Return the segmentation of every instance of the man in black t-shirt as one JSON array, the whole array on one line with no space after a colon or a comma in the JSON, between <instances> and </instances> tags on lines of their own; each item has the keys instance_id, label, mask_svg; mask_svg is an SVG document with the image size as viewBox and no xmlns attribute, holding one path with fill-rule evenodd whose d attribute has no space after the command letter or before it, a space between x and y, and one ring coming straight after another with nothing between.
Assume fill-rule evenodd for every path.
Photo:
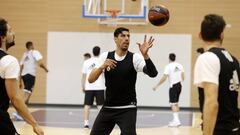
<instances>
[{"instance_id":1,"label":"man in black t-shirt","mask_svg":"<svg viewBox=\"0 0 240 135\"><path fill-rule=\"evenodd\" d=\"M0 134L3 135L18 135L18 134L12 122L8 113L9 104L10 100L13 106L19 113L24 119L24 120L32 126L34 132L38 135L44 135L43 131L39 126L36 121L30 113L25 104L19 92L17 80L18 80L19 74L20 69L19 64L16 58L12 56L7 54L6 51L8 48L14 45L14 33L10 26L5 19L0 18L0 72Z\"/></svg>"},{"instance_id":2,"label":"man in black t-shirt","mask_svg":"<svg viewBox=\"0 0 240 135\"><path fill-rule=\"evenodd\" d=\"M239 87L240 69L239 64L236 58L231 55L228 51L222 48L222 43L224 35L224 29L226 24L224 20L220 15L210 14L206 15L201 25L201 31L200 36L205 43L204 48L206 52L199 56L196 62L194 74L194 83L198 86L203 88L204 92L204 96L203 121L203 135L239 135L240 133L239 113L238 106L238 93Z\"/></svg>"},{"instance_id":3,"label":"man in black t-shirt","mask_svg":"<svg viewBox=\"0 0 240 135\"><path fill-rule=\"evenodd\" d=\"M151 37L147 42L146 35L142 44L138 43L141 54L133 53L128 50L130 39L130 34L127 28L120 27L115 30L114 35L114 40L116 44L116 48L114 51L108 52L101 54L99 64L97 68L93 69L88 79L90 83L95 81L100 75L100 74L104 73L105 78L106 92L106 98L104 104L95 121L90 135L109 135L116 124L120 127L121 133L123 135L136 135L136 127L137 105L135 85L137 76L137 72L143 72L151 77L157 77L157 71L148 54L148 50L153 46L154 39Z\"/></svg>"}]
</instances>

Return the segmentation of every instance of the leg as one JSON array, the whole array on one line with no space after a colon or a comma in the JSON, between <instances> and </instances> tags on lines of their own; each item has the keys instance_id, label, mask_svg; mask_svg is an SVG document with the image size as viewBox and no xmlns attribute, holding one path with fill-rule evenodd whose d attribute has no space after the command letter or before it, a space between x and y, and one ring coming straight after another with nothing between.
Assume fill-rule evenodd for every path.
<instances>
[{"instance_id":1,"label":"leg","mask_svg":"<svg viewBox=\"0 0 240 135\"><path fill-rule=\"evenodd\" d=\"M104 90L98 90L100 91L96 91L96 96L95 94L96 99L96 102L98 110L100 111L104 102Z\"/></svg>"},{"instance_id":2,"label":"leg","mask_svg":"<svg viewBox=\"0 0 240 135\"><path fill-rule=\"evenodd\" d=\"M115 125L115 123L114 116L117 111L114 109L112 109L102 108L98 114L98 116L96 118L92 129L90 135L109 135L112 131Z\"/></svg>"},{"instance_id":3,"label":"leg","mask_svg":"<svg viewBox=\"0 0 240 135\"><path fill-rule=\"evenodd\" d=\"M23 76L22 77L24 84L25 97L24 95L25 98L24 99L26 104L30 103L29 102L29 100L31 96L35 82L35 76L29 75L31 74L27 74Z\"/></svg>"},{"instance_id":4,"label":"leg","mask_svg":"<svg viewBox=\"0 0 240 135\"><path fill-rule=\"evenodd\" d=\"M89 128L89 122L90 108L93 104L94 98L94 92L92 91L85 91L84 107L84 128Z\"/></svg>"},{"instance_id":5,"label":"leg","mask_svg":"<svg viewBox=\"0 0 240 135\"><path fill-rule=\"evenodd\" d=\"M121 135L136 135L136 120L137 112L137 108L129 108L125 109L122 109L118 111L122 111L118 113L121 115L117 116L116 124L117 123L120 128L121 132Z\"/></svg>"},{"instance_id":6,"label":"leg","mask_svg":"<svg viewBox=\"0 0 240 135\"><path fill-rule=\"evenodd\" d=\"M177 113L181 110L180 109L178 105L178 103L173 103L171 106L172 111Z\"/></svg>"},{"instance_id":7,"label":"leg","mask_svg":"<svg viewBox=\"0 0 240 135\"><path fill-rule=\"evenodd\" d=\"M86 105L84 105L84 126L85 128L89 128L89 121L90 107L92 106Z\"/></svg>"},{"instance_id":8,"label":"leg","mask_svg":"<svg viewBox=\"0 0 240 135\"><path fill-rule=\"evenodd\" d=\"M31 96L31 92L27 91L29 90L24 90L24 99L26 106L29 102L29 100Z\"/></svg>"},{"instance_id":9,"label":"leg","mask_svg":"<svg viewBox=\"0 0 240 135\"><path fill-rule=\"evenodd\" d=\"M170 96L170 102L173 114L173 120L174 121L170 122L169 126L172 127L180 126L181 124L179 119L179 115L178 113L180 110L179 105L178 107L179 98L181 91L181 83L176 83L178 84L173 85L172 89L171 87L169 92Z\"/></svg>"}]
</instances>

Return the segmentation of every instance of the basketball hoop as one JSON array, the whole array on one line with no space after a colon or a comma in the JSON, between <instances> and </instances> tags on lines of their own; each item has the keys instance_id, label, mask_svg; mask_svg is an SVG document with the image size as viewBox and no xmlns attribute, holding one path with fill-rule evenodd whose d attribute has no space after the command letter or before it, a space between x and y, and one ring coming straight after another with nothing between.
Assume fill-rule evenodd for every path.
<instances>
[{"instance_id":1,"label":"basketball hoop","mask_svg":"<svg viewBox=\"0 0 240 135\"><path fill-rule=\"evenodd\" d=\"M121 10L115 9L108 9L110 10L105 10L105 12L107 12L110 16L110 18L106 18L107 23L107 27L108 26L116 27L117 25L118 18L117 17Z\"/></svg>"},{"instance_id":2,"label":"basketball hoop","mask_svg":"<svg viewBox=\"0 0 240 135\"><path fill-rule=\"evenodd\" d=\"M105 11L108 13L109 13L112 18L117 18L117 17L121 10L115 9L110 9Z\"/></svg>"}]
</instances>

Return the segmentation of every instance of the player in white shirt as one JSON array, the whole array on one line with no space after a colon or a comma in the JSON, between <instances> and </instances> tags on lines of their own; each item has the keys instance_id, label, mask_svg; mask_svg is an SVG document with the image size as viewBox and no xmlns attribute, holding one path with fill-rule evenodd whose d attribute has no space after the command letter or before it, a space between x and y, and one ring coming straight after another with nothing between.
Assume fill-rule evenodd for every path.
<instances>
[{"instance_id":1,"label":"player in white shirt","mask_svg":"<svg viewBox=\"0 0 240 135\"><path fill-rule=\"evenodd\" d=\"M43 58L41 54L38 50L35 50L32 42L30 41L29 40L26 44L26 47L27 51L25 52L24 53L20 62L20 77L19 82L20 88L23 88L23 83L24 85L24 100L27 105L32 94L34 85L35 84L36 72L38 65L42 68L47 72L49 71L43 63ZM24 120L15 112L13 112L13 116L15 117L15 120Z\"/></svg>"},{"instance_id":2,"label":"player in white shirt","mask_svg":"<svg viewBox=\"0 0 240 135\"><path fill-rule=\"evenodd\" d=\"M28 123L33 127L33 131L38 135L44 135L43 131L39 126L36 121L32 116L26 106L21 96L20 91L18 88L18 81L19 73L20 69L19 64L16 58L12 56L7 54L6 51L9 47L14 45L14 33L11 28L9 24L4 19L0 18L0 72L0 134L3 135L18 135L18 134L12 122L8 113L9 104L10 100L13 106L25 120Z\"/></svg>"},{"instance_id":3,"label":"player in white shirt","mask_svg":"<svg viewBox=\"0 0 240 135\"><path fill-rule=\"evenodd\" d=\"M96 100L96 102L98 110L100 110L104 102L104 98L105 82L103 74L101 74L97 80L93 83L89 83L87 80L87 79L93 68L96 68L96 66L99 61L100 47L96 46L93 49L93 54L94 56L89 59L85 60L83 64L82 75L82 89L85 94L84 105L84 128L89 128L89 120L90 108L93 104L95 98Z\"/></svg>"},{"instance_id":4,"label":"player in white shirt","mask_svg":"<svg viewBox=\"0 0 240 135\"><path fill-rule=\"evenodd\" d=\"M177 127L181 125L181 123L179 119L178 113L180 110L178 103L179 102L179 98L181 91L182 87L181 83L184 79L184 69L182 65L176 62L175 63L176 56L174 53L170 53L169 56L169 62L170 62L165 68L164 73L162 77L157 85L153 87L153 90L157 90L158 87L168 79L166 78L168 78L170 90L169 91L169 96L170 102L169 100L173 113L173 119L169 124L168 126L171 127Z\"/></svg>"},{"instance_id":5,"label":"player in white shirt","mask_svg":"<svg viewBox=\"0 0 240 135\"><path fill-rule=\"evenodd\" d=\"M23 80L25 95L25 102L28 103L31 95L33 91L33 88L35 83L36 71L38 66L39 66L45 70L47 73L48 71L48 70L44 64L43 62L43 58L41 54L38 50L35 50L32 42L30 41L29 40L26 44L26 47L27 51L25 52L24 53L20 62L20 76L21 74L20 83L20 87L23 87L22 82Z\"/></svg>"}]
</instances>

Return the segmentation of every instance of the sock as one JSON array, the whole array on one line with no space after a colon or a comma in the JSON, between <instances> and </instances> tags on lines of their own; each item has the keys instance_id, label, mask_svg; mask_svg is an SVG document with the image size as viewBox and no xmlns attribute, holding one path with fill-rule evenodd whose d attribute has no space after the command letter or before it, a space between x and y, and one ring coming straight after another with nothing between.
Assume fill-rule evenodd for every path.
<instances>
[{"instance_id":1,"label":"sock","mask_svg":"<svg viewBox=\"0 0 240 135\"><path fill-rule=\"evenodd\" d=\"M84 125L89 125L89 121L88 120L84 120Z\"/></svg>"},{"instance_id":2,"label":"sock","mask_svg":"<svg viewBox=\"0 0 240 135\"><path fill-rule=\"evenodd\" d=\"M176 122L180 122L178 112L174 112L173 115L173 121Z\"/></svg>"}]
</instances>

